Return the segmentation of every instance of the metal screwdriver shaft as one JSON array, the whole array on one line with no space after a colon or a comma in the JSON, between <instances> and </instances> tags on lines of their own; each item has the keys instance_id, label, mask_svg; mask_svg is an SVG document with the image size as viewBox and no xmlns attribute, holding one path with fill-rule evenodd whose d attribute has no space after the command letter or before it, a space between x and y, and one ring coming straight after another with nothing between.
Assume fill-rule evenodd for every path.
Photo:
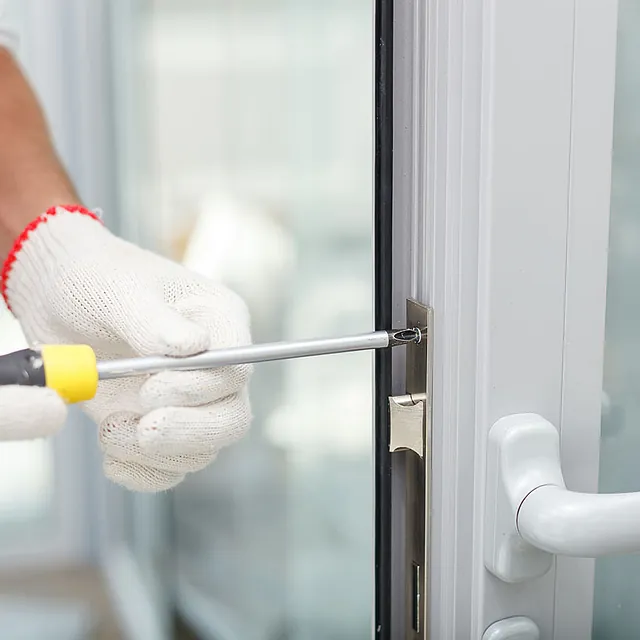
<instances>
[{"instance_id":1,"label":"metal screwdriver shaft","mask_svg":"<svg viewBox=\"0 0 640 640\"><path fill-rule=\"evenodd\" d=\"M168 370L193 370L262 362L385 348L420 342L424 336L424 331L418 327L393 331L382 330L370 333L344 337L261 344L215 350L188 357L180 358L161 356L142 357L98 362L97 366L99 379L106 380L137 375L150 374Z\"/></svg>"}]
</instances>

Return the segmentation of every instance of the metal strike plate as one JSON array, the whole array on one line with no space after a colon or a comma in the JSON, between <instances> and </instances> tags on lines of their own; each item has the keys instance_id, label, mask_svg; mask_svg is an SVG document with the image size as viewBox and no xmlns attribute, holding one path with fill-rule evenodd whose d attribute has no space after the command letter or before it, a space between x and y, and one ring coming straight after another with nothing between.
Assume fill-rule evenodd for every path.
<instances>
[{"instance_id":1,"label":"metal strike plate","mask_svg":"<svg viewBox=\"0 0 640 640\"><path fill-rule=\"evenodd\" d=\"M391 428L390 433L390 451L411 450L422 458L424 454L424 432L425 404L424 400L415 400L410 394L403 396L389 397L389 403Z\"/></svg>"},{"instance_id":2,"label":"metal strike plate","mask_svg":"<svg viewBox=\"0 0 640 640\"><path fill-rule=\"evenodd\" d=\"M404 521L405 553L403 572L405 577L405 640L425 640L428 636L427 614L428 598L427 584L428 578L428 534L429 492L431 468L429 444L431 427L431 384L432 376L433 314L431 309L413 300L407 300L407 326L421 328L422 339L418 342L407 345L406 356L406 395L389 397L390 423L390 452L404 457L405 517Z\"/></svg>"}]
</instances>

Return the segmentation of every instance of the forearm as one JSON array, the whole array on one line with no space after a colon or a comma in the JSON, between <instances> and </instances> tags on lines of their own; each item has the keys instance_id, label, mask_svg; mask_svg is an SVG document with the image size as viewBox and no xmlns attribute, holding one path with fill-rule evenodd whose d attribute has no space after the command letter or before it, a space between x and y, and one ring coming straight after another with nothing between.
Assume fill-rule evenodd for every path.
<instances>
[{"instance_id":1,"label":"forearm","mask_svg":"<svg viewBox=\"0 0 640 640\"><path fill-rule=\"evenodd\" d=\"M27 224L52 205L76 203L78 198L72 185L54 150L43 114L31 89L11 55L5 49L0 49L0 156L0 259L4 259L15 240Z\"/></svg>"}]
</instances>

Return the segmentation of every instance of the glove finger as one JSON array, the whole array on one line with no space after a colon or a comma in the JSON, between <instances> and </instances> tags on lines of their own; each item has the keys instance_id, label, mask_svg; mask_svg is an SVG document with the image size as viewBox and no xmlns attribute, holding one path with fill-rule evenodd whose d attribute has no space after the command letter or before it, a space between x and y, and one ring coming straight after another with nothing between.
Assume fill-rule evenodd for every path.
<instances>
[{"instance_id":1,"label":"glove finger","mask_svg":"<svg viewBox=\"0 0 640 640\"><path fill-rule=\"evenodd\" d=\"M137 354L141 356L151 355L186 356L200 353L208 348L210 340L207 330L177 311L161 299L148 293L136 296L128 296L118 301L119 313L110 313L110 328Z\"/></svg>"},{"instance_id":2,"label":"glove finger","mask_svg":"<svg viewBox=\"0 0 640 640\"><path fill-rule=\"evenodd\" d=\"M138 434L139 416L133 414L120 412L111 415L102 422L99 427L99 439L102 450L109 458L123 462L130 462L154 469L183 475L188 472L196 471L206 467L214 458L210 452L201 452L189 454L180 454L174 455L143 451L140 446Z\"/></svg>"},{"instance_id":3,"label":"glove finger","mask_svg":"<svg viewBox=\"0 0 640 640\"><path fill-rule=\"evenodd\" d=\"M109 457L105 457L103 465L105 476L112 481L132 491L147 492L156 492L169 490L179 484L184 478L184 474L174 473L145 466L134 462L120 461Z\"/></svg>"},{"instance_id":4,"label":"glove finger","mask_svg":"<svg viewBox=\"0 0 640 640\"><path fill-rule=\"evenodd\" d=\"M67 406L61 398L54 390L40 387L14 386L0 387L0 440L26 440L50 436L57 432L65 423L67 415Z\"/></svg>"},{"instance_id":5,"label":"glove finger","mask_svg":"<svg viewBox=\"0 0 640 640\"><path fill-rule=\"evenodd\" d=\"M199 371L181 371L163 372L149 378L142 387L140 397L142 406L147 411L169 406L182 407L195 407L209 404L238 392L247 384L253 369L252 365L239 365ZM205 329L209 336L208 349L225 348L250 344L251 340L247 309L241 298L228 289L220 288L215 291L183 298L176 303L176 311Z\"/></svg>"},{"instance_id":6,"label":"glove finger","mask_svg":"<svg viewBox=\"0 0 640 640\"><path fill-rule=\"evenodd\" d=\"M150 412L141 419L138 430L140 446L147 453L154 452L174 455L204 452L216 453L221 449L239 440L247 432L251 418L251 410L246 392L241 392L214 403L201 407L170 407Z\"/></svg>"},{"instance_id":7,"label":"glove finger","mask_svg":"<svg viewBox=\"0 0 640 640\"><path fill-rule=\"evenodd\" d=\"M226 288L222 287L203 293L193 294L176 302L175 309L181 314L207 330L209 337L209 349L246 345L251 343L249 312L245 303L238 295Z\"/></svg>"},{"instance_id":8,"label":"glove finger","mask_svg":"<svg viewBox=\"0 0 640 640\"><path fill-rule=\"evenodd\" d=\"M147 411L169 406L182 407L196 407L206 405L239 392L248 383L252 370L251 365L239 365L199 371L166 371L150 377L142 386L140 390L140 405Z\"/></svg>"},{"instance_id":9,"label":"glove finger","mask_svg":"<svg viewBox=\"0 0 640 640\"><path fill-rule=\"evenodd\" d=\"M100 382L95 398L83 404L83 409L98 425L108 416L116 411L140 415L144 413L140 400L140 389L146 377L131 377Z\"/></svg>"}]
</instances>

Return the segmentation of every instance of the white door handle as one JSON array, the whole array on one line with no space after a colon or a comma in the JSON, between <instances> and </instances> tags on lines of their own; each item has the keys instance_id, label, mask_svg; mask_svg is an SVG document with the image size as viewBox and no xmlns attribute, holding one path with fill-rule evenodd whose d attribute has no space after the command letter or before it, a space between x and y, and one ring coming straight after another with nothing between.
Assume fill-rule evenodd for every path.
<instances>
[{"instance_id":1,"label":"white door handle","mask_svg":"<svg viewBox=\"0 0 640 640\"><path fill-rule=\"evenodd\" d=\"M554 555L593 557L617 553L640 552L640 493L608 494L592 494L572 492L566 489L561 468L558 430L549 422L536 414L518 414L497 421L490 430L488 443L485 518L485 567L505 582L518 582L543 575L551 566Z\"/></svg>"}]
</instances>

